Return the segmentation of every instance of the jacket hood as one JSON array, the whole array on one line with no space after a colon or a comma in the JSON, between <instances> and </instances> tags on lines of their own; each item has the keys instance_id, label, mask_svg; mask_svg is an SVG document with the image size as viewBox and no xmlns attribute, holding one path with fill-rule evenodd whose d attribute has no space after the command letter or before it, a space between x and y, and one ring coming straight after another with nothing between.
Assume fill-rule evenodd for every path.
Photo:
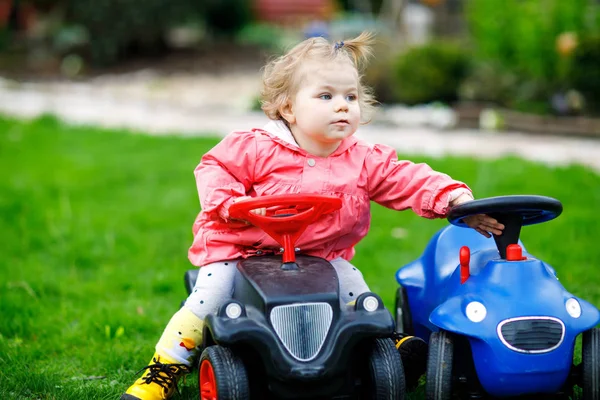
<instances>
[{"instance_id":1,"label":"jacket hood","mask_svg":"<svg viewBox=\"0 0 600 400\"><path fill-rule=\"evenodd\" d=\"M271 120L264 126L263 130L269 133L287 143L295 147L299 147L287 125L281 120Z\"/></svg>"}]
</instances>

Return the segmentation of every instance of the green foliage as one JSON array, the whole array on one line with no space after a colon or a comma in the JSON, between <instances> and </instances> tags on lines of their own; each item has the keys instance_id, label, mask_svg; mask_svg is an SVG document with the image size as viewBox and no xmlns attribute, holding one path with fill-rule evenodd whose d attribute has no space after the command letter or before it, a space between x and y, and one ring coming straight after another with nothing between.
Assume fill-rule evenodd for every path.
<instances>
[{"instance_id":1,"label":"green foliage","mask_svg":"<svg viewBox=\"0 0 600 400\"><path fill-rule=\"evenodd\" d=\"M218 34L223 34L229 36L233 36L238 32L252 20L252 14L249 0L203 0L206 7L206 20L209 27Z\"/></svg>"},{"instance_id":2,"label":"green foliage","mask_svg":"<svg viewBox=\"0 0 600 400\"><path fill-rule=\"evenodd\" d=\"M0 117L0 311L0 399L116 399L139 375L135 373L149 361L160 334L185 295L181 276L190 266L185 254L192 240L191 226L199 207L192 171L204 153L218 142L216 138L160 137L87 127L69 127L50 117L25 122ZM470 184L478 197L532 193L553 196L563 201L565 211L556 221L523 228L522 238L529 252L554 266L562 282L569 291L600 307L599 269L600 248L597 244L597 206L600 202L600 176L581 166L552 168L511 157L488 161L449 157L438 159L413 157ZM410 212L397 212L375 205L370 233L358 246L353 263L359 266L372 290L380 294L388 307L392 306L397 285L393 276L397 269L419 256L433 233L447 223L442 220L425 220ZM182 384L179 399L198 399L197 379L192 377ZM411 398L424 398L421 390Z\"/></svg>"},{"instance_id":3,"label":"green foliage","mask_svg":"<svg viewBox=\"0 0 600 400\"><path fill-rule=\"evenodd\" d=\"M258 111L256 112L262 111L262 102L261 97L260 95L256 95L251 99L250 110L253 111Z\"/></svg>"},{"instance_id":4,"label":"green foliage","mask_svg":"<svg viewBox=\"0 0 600 400\"><path fill-rule=\"evenodd\" d=\"M561 55L557 50L557 39L561 33L570 32L581 38L599 30L599 6L587 0L549 0L542 2L535 0L485 0L487 1L465 1L469 26L477 55L479 59L494 63L543 89L539 96L545 101L556 90L563 90L571 66L567 55Z\"/></svg>"},{"instance_id":5,"label":"green foliage","mask_svg":"<svg viewBox=\"0 0 600 400\"><path fill-rule=\"evenodd\" d=\"M94 64L110 64L122 58L133 50L140 52L160 52L164 47L163 38L167 29L177 22L183 21L195 15L200 15L201 10L201 3L184 0L147 0L142 3L136 0L102 0L92 1L68 0L67 5L67 22L82 26L88 31L90 56Z\"/></svg>"},{"instance_id":6,"label":"green foliage","mask_svg":"<svg viewBox=\"0 0 600 400\"><path fill-rule=\"evenodd\" d=\"M409 104L425 103L434 101L451 102L457 99L457 92L459 84L466 75L468 66L468 56L464 49L457 44L439 41L435 41L420 47L414 47L396 57L392 64L392 83L398 101Z\"/></svg>"},{"instance_id":7,"label":"green foliage","mask_svg":"<svg viewBox=\"0 0 600 400\"><path fill-rule=\"evenodd\" d=\"M296 37L287 39L288 34L282 28L270 23L251 23L244 26L237 34L237 41L242 44L248 44L258 46L270 52L277 53L281 53L284 48L288 45L291 40L296 41Z\"/></svg>"},{"instance_id":8,"label":"green foliage","mask_svg":"<svg viewBox=\"0 0 600 400\"><path fill-rule=\"evenodd\" d=\"M11 42L11 32L5 27L0 27L0 52L2 52L6 50L9 46Z\"/></svg>"},{"instance_id":9,"label":"green foliage","mask_svg":"<svg viewBox=\"0 0 600 400\"><path fill-rule=\"evenodd\" d=\"M164 38L168 29L174 26L195 21L203 21L213 35L226 34L233 34L250 21L251 16L250 11L249 0L219 0L199 1L177 0L146 0L142 2L135 0L99 0L95 1L67 0L67 23L85 28L89 41L89 54L93 63L102 65L111 64L133 53L144 53L149 54L160 53L165 50Z\"/></svg>"},{"instance_id":10,"label":"green foliage","mask_svg":"<svg viewBox=\"0 0 600 400\"><path fill-rule=\"evenodd\" d=\"M503 105L507 105L515 96L517 86L521 83L518 75L504 68L497 63L487 62L480 62L474 64L469 74L461 84L459 90L460 98L466 100L489 102L496 102Z\"/></svg>"},{"instance_id":11,"label":"green foliage","mask_svg":"<svg viewBox=\"0 0 600 400\"><path fill-rule=\"evenodd\" d=\"M383 4L383 0L371 0L363 2L359 2L351 0L338 0L334 2L343 10L350 12L359 12L370 11L373 15L377 15L381 10Z\"/></svg>"},{"instance_id":12,"label":"green foliage","mask_svg":"<svg viewBox=\"0 0 600 400\"><path fill-rule=\"evenodd\" d=\"M600 32L598 35L590 36L581 40L574 56L572 74L572 85L583 94L587 100L587 106L600 113Z\"/></svg>"},{"instance_id":13,"label":"green foliage","mask_svg":"<svg viewBox=\"0 0 600 400\"><path fill-rule=\"evenodd\" d=\"M527 112L546 114L550 112L550 105L546 100L546 88L541 82L530 79L525 79L514 71L505 68L497 63L489 62L474 62L469 74L459 86L459 96L462 100L491 103L509 108Z\"/></svg>"},{"instance_id":14,"label":"green foliage","mask_svg":"<svg viewBox=\"0 0 600 400\"><path fill-rule=\"evenodd\" d=\"M363 83L372 89L377 101L384 104L390 104L398 102L397 95L393 81L393 64L395 59L392 51L382 40L375 43L373 50L375 55L370 61L368 66L363 72Z\"/></svg>"}]
</instances>

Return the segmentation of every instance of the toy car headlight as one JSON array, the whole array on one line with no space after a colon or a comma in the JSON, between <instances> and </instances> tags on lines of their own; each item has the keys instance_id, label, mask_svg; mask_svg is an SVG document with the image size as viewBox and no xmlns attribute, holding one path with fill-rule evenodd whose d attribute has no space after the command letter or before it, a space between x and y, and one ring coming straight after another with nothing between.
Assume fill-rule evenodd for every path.
<instances>
[{"instance_id":1,"label":"toy car headlight","mask_svg":"<svg viewBox=\"0 0 600 400\"><path fill-rule=\"evenodd\" d=\"M468 319L473 322L477 323L483 321L487 314L487 310L485 306L481 303L476 301L471 301L473 302L468 303L465 309L465 313Z\"/></svg>"},{"instance_id":2,"label":"toy car headlight","mask_svg":"<svg viewBox=\"0 0 600 400\"><path fill-rule=\"evenodd\" d=\"M357 298L356 303L356 310L363 310L369 312L373 312L382 308L383 308L383 304L380 298L372 292L367 292L362 294Z\"/></svg>"},{"instance_id":3,"label":"toy car headlight","mask_svg":"<svg viewBox=\"0 0 600 400\"><path fill-rule=\"evenodd\" d=\"M232 319L236 319L247 314L246 313L244 306L240 303L236 301L230 301L221 308L219 314L220 316L225 317Z\"/></svg>"},{"instance_id":4,"label":"toy car headlight","mask_svg":"<svg viewBox=\"0 0 600 400\"><path fill-rule=\"evenodd\" d=\"M571 317L575 318L579 318L581 315L582 311L580 303L574 298L569 298L566 302L565 304L566 310Z\"/></svg>"},{"instance_id":5,"label":"toy car headlight","mask_svg":"<svg viewBox=\"0 0 600 400\"><path fill-rule=\"evenodd\" d=\"M378 308L379 304L379 301L373 296L367 296L363 301L363 306L365 310L370 312L374 311Z\"/></svg>"}]
</instances>

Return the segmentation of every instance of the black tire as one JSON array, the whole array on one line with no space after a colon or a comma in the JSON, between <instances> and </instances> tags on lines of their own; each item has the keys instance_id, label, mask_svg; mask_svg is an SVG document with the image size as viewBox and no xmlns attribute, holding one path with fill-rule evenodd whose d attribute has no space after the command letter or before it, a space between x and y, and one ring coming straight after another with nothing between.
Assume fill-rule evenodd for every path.
<instances>
[{"instance_id":1,"label":"black tire","mask_svg":"<svg viewBox=\"0 0 600 400\"><path fill-rule=\"evenodd\" d=\"M419 383L420 377L426 373L427 360L428 354L428 345L424 340L418 337L409 335L402 337L402 335L396 333L394 340L398 351L401 357L405 375L405 380L406 388L408 392L414 391L417 387Z\"/></svg>"},{"instance_id":2,"label":"black tire","mask_svg":"<svg viewBox=\"0 0 600 400\"><path fill-rule=\"evenodd\" d=\"M594 328L583 333L582 344L582 382L583 400L600 400L600 329Z\"/></svg>"},{"instance_id":3,"label":"black tire","mask_svg":"<svg viewBox=\"0 0 600 400\"><path fill-rule=\"evenodd\" d=\"M447 400L451 399L452 393L452 377L453 355L453 341L448 332L442 331L431 333L429 344L429 350L427 366L425 392L427 400Z\"/></svg>"},{"instance_id":4,"label":"black tire","mask_svg":"<svg viewBox=\"0 0 600 400\"><path fill-rule=\"evenodd\" d=\"M369 353L368 360L368 377L366 385L363 389L364 397L371 400L403 400L406 394L404 371L400 356L392 340L388 338L375 339Z\"/></svg>"},{"instance_id":5,"label":"black tire","mask_svg":"<svg viewBox=\"0 0 600 400\"><path fill-rule=\"evenodd\" d=\"M404 333L410 335L414 335L414 331L407 293L404 287L400 286L397 290L395 304L394 315L396 323L396 331L400 333Z\"/></svg>"},{"instance_id":6,"label":"black tire","mask_svg":"<svg viewBox=\"0 0 600 400\"><path fill-rule=\"evenodd\" d=\"M218 345L214 345L206 348L201 355L198 366L199 371L198 375L199 385L199 399L201 400L208 397L203 397L203 385L202 368L203 363L208 363L212 368L216 385L216 390L218 400L247 400L250 398L248 377L246 369L240 358L235 355L230 349Z\"/></svg>"},{"instance_id":7,"label":"black tire","mask_svg":"<svg viewBox=\"0 0 600 400\"><path fill-rule=\"evenodd\" d=\"M196 269L191 269L186 271L184 275L184 285L186 289L186 291L188 295L192 292L197 280L199 273L199 268L194 268Z\"/></svg>"}]
</instances>

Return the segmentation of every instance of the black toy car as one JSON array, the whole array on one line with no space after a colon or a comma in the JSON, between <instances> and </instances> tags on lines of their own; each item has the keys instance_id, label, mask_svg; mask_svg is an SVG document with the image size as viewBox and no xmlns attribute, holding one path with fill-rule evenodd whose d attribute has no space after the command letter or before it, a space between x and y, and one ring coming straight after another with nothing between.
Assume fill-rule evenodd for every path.
<instances>
[{"instance_id":1,"label":"black toy car","mask_svg":"<svg viewBox=\"0 0 600 400\"><path fill-rule=\"evenodd\" d=\"M235 280L233 298L205 319L202 354L199 361L199 377L200 399L255 399L286 398L385 399L394 400L403 399L405 394L405 380L402 362L392 338L395 322L378 295L369 292L361 294L354 304L341 304L336 270L324 259L295 253L294 243L304 230L321 215L338 210L342 206L339 198L319 195L275 195L240 201L229 208L232 218L244 219L261 228L283 246L283 255L254 256L240 262ZM199 270L195 269L186 272L185 280L188 293L193 289ZM267 208L266 216L249 212L259 208Z\"/></svg>"}]
</instances>

